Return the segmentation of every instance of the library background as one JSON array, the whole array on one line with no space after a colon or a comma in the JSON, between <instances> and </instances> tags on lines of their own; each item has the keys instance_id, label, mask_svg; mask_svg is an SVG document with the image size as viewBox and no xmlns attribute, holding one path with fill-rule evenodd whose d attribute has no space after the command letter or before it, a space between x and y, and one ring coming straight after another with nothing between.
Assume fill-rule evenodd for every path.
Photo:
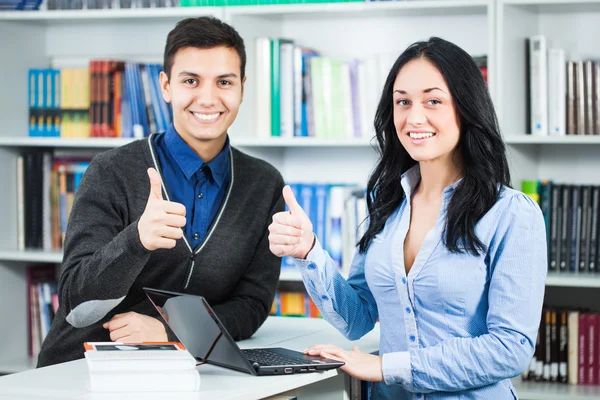
<instances>
[{"instance_id":1,"label":"library background","mask_svg":"<svg viewBox=\"0 0 600 400\"><path fill-rule=\"evenodd\" d=\"M179 20L192 16L213 15L235 26L246 42L248 58L245 100L230 135L232 145L272 163L292 185L326 247L345 273L364 217L364 188L376 157L372 128L374 109L385 77L397 55L410 43L436 35L454 42L472 54L487 80L509 153L513 185L538 200L548 224L549 262L545 303L535 359L525 376L512 379L522 399L587 399L600 398L600 307L596 300L600 294L598 214L600 203L600 108L600 53L596 41L600 34L600 0L414 0L375 2L354 1L170 0L114 0L44 1L17 0L0 3L0 73L6 78L0 102L0 189L6 193L0 199L0 316L5 328L0 331L0 375L35 368L35 357L57 306L55 291L63 238L74 193L92 155L165 129L171 117L157 85L166 35ZM271 314L309 318L320 317L304 292L300 276L289 261L283 258L279 292Z\"/></svg>"}]
</instances>

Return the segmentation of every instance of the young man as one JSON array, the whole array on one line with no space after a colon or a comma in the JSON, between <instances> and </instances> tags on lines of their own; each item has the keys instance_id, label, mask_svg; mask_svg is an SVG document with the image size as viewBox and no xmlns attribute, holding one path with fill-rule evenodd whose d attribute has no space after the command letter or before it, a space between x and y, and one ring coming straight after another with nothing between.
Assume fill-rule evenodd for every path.
<instances>
[{"instance_id":1,"label":"young man","mask_svg":"<svg viewBox=\"0 0 600 400\"><path fill-rule=\"evenodd\" d=\"M246 57L243 40L233 28L217 19L204 17L180 21L168 36L164 56L164 71L160 77L163 96L173 107L173 124L168 131L95 156L79 187L69 221L59 285L60 307L39 356L38 368L83 357L83 341L113 341L132 342L177 340L142 291L144 286L205 296L236 341L250 337L266 319L274 296L280 271L280 260L269 252L267 228L274 214L285 209L282 197L283 179L277 170L267 163L244 154L229 145L227 131L235 119L243 96Z\"/></svg>"}]
</instances>

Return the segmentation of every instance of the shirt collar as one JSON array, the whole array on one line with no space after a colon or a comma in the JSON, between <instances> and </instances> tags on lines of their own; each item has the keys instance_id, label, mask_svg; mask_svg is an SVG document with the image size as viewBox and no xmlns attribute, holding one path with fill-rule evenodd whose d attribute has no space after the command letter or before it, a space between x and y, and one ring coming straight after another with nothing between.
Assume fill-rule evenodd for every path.
<instances>
[{"instance_id":1,"label":"shirt collar","mask_svg":"<svg viewBox=\"0 0 600 400\"><path fill-rule=\"evenodd\" d=\"M421 179L420 171L420 167L418 163L411 167L405 172L401 175L401 184L404 190L407 199L410 199L414 191L418 185ZM444 188L443 195L445 199L452 194L458 184L462 181L462 177L456 181Z\"/></svg>"},{"instance_id":2,"label":"shirt collar","mask_svg":"<svg viewBox=\"0 0 600 400\"><path fill-rule=\"evenodd\" d=\"M223 148L216 157L207 164L211 171L214 180L216 184L221 188L226 181L226 180L230 172L230 158L229 149L230 147L229 138L227 135L226 141Z\"/></svg>"},{"instance_id":3,"label":"shirt collar","mask_svg":"<svg viewBox=\"0 0 600 400\"><path fill-rule=\"evenodd\" d=\"M417 163L411 167L401 175L401 184L404 191L407 199L410 199L414 191L419 183L421 179L419 164Z\"/></svg>"},{"instance_id":4,"label":"shirt collar","mask_svg":"<svg viewBox=\"0 0 600 400\"><path fill-rule=\"evenodd\" d=\"M168 128L165 134L165 143L167 149L183 173L188 181L201 168L206 165L209 168L215 182L220 188L225 181L229 168L229 137L227 137L224 147L214 159L206 164L185 141L181 137L177 132L172 123Z\"/></svg>"}]
</instances>

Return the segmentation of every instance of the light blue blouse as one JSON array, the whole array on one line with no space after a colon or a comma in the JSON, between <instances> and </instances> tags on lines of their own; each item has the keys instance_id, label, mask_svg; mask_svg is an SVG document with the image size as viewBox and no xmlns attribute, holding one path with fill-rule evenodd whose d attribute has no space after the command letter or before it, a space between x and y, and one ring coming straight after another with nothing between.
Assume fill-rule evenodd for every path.
<instances>
[{"instance_id":1,"label":"light blue blouse","mask_svg":"<svg viewBox=\"0 0 600 400\"><path fill-rule=\"evenodd\" d=\"M461 399L496 400L518 398L509 380L526 369L533 355L541 314L547 265L545 224L540 208L532 199L520 192L504 187L497 202L476 225L476 235L487 247L487 251L478 256L450 253L442 241L448 203L458 182L445 188L439 217L434 228L428 232L409 272L405 273L403 246L410 222L410 197L420 180L420 169L415 165L402 176L401 183L406 195L400 206L387 221L384 228L373 240L366 253L354 255L347 282L340 274L333 261L318 241L305 260L295 260L307 289L326 320L351 340L361 338L380 320L380 349L385 383L374 384L374 398L413 399Z\"/></svg>"}]
</instances>

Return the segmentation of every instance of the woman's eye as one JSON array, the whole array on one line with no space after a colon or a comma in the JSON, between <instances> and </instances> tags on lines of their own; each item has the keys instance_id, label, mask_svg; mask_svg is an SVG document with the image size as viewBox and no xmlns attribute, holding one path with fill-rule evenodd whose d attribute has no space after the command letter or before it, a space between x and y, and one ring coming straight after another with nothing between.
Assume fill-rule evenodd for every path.
<instances>
[{"instance_id":1,"label":"woman's eye","mask_svg":"<svg viewBox=\"0 0 600 400\"><path fill-rule=\"evenodd\" d=\"M409 104L409 101L404 99L398 99L396 102L396 104L403 106L405 106Z\"/></svg>"},{"instance_id":2,"label":"woman's eye","mask_svg":"<svg viewBox=\"0 0 600 400\"><path fill-rule=\"evenodd\" d=\"M427 102L432 105L437 105L442 103L438 100L436 99L432 99Z\"/></svg>"}]
</instances>

